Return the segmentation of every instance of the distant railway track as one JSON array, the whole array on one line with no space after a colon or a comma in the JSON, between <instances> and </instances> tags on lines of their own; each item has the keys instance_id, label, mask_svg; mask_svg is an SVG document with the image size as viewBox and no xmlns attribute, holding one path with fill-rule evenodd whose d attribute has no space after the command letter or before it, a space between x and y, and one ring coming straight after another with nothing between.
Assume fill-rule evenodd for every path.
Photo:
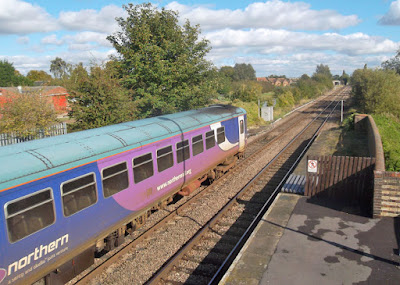
<instances>
[{"instance_id":1,"label":"distant railway track","mask_svg":"<svg viewBox=\"0 0 400 285\"><path fill-rule=\"evenodd\" d=\"M265 154L265 149L276 149L283 146L283 142L289 141L288 135L296 133L295 129L299 129L299 120L309 121L313 120L317 111L326 106L326 100L309 106L298 116L294 116L267 133L254 140L248 147L246 151L246 159L242 159L236 167L214 183L208 187L202 187L190 196L183 199L177 203L168 206L166 210L159 211L159 219L153 223L134 232L133 237L129 238L119 249L109 253L96 261L96 265L82 275L74 279L72 283L86 284L94 280L93 284L103 283L107 284L118 283L122 284L128 280L132 283L138 284L147 282L152 276L167 260L172 258L173 254L207 223L213 217L214 213L201 213L203 206L210 202L220 205L219 199L225 203L237 194L237 190L224 188L234 177L243 176L247 170L252 168ZM181 232L182 240L176 241L174 248L167 248L166 253L154 253L157 249L151 248L158 238L168 232ZM147 264L143 267L143 257L146 251L151 251L160 258L152 260L148 257ZM176 224L184 224L182 220L189 220L190 230L179 230ZM121 259L133 259L131 269L123 269L127 264L126 260L123 265L117 262ZM225 194L225 197L212 197L217 193ZM152 283L164 278L154 277ZM199 214L194 214L195 209L199 209ZM339 92L331 97L343 95ZM272 159L273 153L271 150L270 159ZM245 205L244 201L238 205ZM188 277L189 281L195 277ZM120 270L124 271L123 276L121 274ZM242 178L248 180L252 177ZM135 274L131 275L133 269ZM246 199L244 195L242 199Z\"/></svg>"},{"instance_id":2,"label":"distant railway track","mask_svg":"<svg viewBox=\"0 0 400 285\"><path fill-rule=\"evenodd\" d=\"M200 229L184 247L172 257L148 283L153 284L216 284L236 255L243 244L274 199L284 182L315 138L338 103L334 102L334 108L325 114L316 118L300 133L242 189L204 226Z\"/></svg>"}]
</instances>

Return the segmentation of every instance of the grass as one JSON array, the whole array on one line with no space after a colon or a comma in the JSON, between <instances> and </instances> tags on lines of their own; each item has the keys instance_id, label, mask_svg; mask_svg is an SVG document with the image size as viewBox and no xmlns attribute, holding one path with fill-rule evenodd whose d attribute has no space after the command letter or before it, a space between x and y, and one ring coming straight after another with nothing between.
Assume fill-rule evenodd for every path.
<instances>
[{"instance_id":1,"label":"grass","mask_svg":"<svg viewBox=\"0 0 400 285\"><path fill-rule=\"evenodd\" d=\"M387 171L400 171L400 120L396 117L390 114L380 115L375 114L372 115L380 133L382 141L385 159L385 166Z\"/></svg>"}]
</instances>

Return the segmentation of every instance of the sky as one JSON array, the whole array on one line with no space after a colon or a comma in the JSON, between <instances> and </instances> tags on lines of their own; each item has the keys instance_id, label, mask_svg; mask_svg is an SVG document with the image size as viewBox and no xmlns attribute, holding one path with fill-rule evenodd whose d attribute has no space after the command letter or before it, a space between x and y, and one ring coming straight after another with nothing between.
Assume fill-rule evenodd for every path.
<instances>
[{"instance_id":1,"label":"sky","mask_svg":"<svg viewBox=\"0 0 400 285\"><path fill-rule=\"evenodd\" d=\"M201 0L186 0L166 1L150 1L154 5L179 12L179 23L189 20L192 25L199 24L201 29L200 37L208 39L212 48L206 57L218 68L226 65L233 66L237 63L248 63L252 65L258 77L272 75L285 75L289 77L298 77L304 74L312 75L318 64L328 65L332 73L341 75L344 69L350 75L356 68L363 68L365 64L372 68L379 67L382 62L396 55L400 45L400 0L315 0L295 1L273 0L268 1L230 0L225 1ZM114 0L0 0L0 59L10 61L17 70L26 75L31 70L43 70L50 73L50 61L58 57L72 64L82 62L86 66L105 63L111 55L117 55L115 50L106 37L119 30L115 17L127 17L122 5L129 3L138 4L143 2Z\"/></svg>"}]
</instances>

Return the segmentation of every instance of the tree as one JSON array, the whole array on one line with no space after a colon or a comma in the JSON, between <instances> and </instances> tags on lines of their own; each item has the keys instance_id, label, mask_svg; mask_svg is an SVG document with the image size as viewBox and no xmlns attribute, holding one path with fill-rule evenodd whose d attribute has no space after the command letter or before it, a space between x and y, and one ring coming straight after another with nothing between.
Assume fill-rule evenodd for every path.
<instances>
[{"instance_id":1,"label":"tree","mask_svg":"<svg viewBox=\"0 0 400 285\"><path fill-rule=\"evenodd\" d=\"M393 70L373 70L366 68L368 69L358 69L354 71L351 80L354 96L361 111L368 113L383 114L391 114L400 119L400 76Z\"/></svg>"},{"instance_id":2,"label":"tree","mask_svg":"<svg viewBox=\"0 0 400 285\"><path fill-rule=\"evenodd\" d=\"M230 79L230 80L234 80L235 70L232 66L222 66L219 71L222 74L226 77Z\"/></svg>"},{"instance_id":3,"label":"tree","mask_svg":"<svg viewBox=\"0 0 400 285\"><path fill-rule=\"evenodd\" d=\"M7 95L4 102L0 108L0 113L2 117L0 121L0 133L9 133L14 132L18 133L22 138L36 133L38 129L42 129L51 126L57 121L56 117L56 113L53 106L47 97L43 97L38 93L20 93L13 95Z\"/></svg>"},{"instance_id":4,"label":"tree","mask_svg":"<svg viewBox=\"0 0 400 285\"><path fill-rule=\"evenodd\" d=\"M344 83L342 84L347 85L348 81L349 81L350 77L345 71L344 69L343 72L340 78L340 80Z\"/></svg>"},{"instance_id":5,"label":"tree","mask_svg":"<svg viewBox=\"0 0 400 285\"><path fill-rule=\"evenodd\" d=\"M319 65L317 65L315 73L314 72L313 77L319 75L323 75L329 78L330 80L332 77L332 73L331 75L330 69L328 65L323 65L322 63Z\"/></svg>"},{"instance_id":6,"label":"tree","mask_svg":"<svg viewBox=\"0 0 400 285\"><path fill-rule=\"evenodd\" d=\"M243 63L241 64L235 64L234 69L235 72L234 73L233 79L237 81L240 80L255 80L256 78L255 71L251 64L247 64Z\"/></svg>"},{"instance_id":7,"label":"tree","mask_svg":"<svg viewBox=\"0 0 400 285\"><path fill-rule=\"evenodd\" d=\"M37 81L42 81L47 82L51 81L52 77L44 71L42 70L30 70L27 75L26 77L30 80L34 82Z\"/></svg>"},{"instance_id":8,"label":"tree","mask_svg":"<svg viewBox=\"0 0 400 285\"><path fill-rule=\"evenodd\" d=\"M117 77L116 70L113 63L109 63L104 67L96 66L92 67L89 74L80 62L72 71L68 83L68 88L70 92L69 103L70 101L71 110L69 115L76 120L72 125L73 130L81 130L95 128L118 123L134 119L133 114L134 106L129 98L126 90L122 88Z\"/></svg>"},{"instance_id":9,"label":"tree","mask_svg":"<svg viewBox=\"0 0 400 285\"><path fill-rule=\"evenodd\" d=\"M55 59L51 61L50 70L51 73L53 73L54 77L58 79L62 79L63 78L68 77L69 74L72 67L71 64L66 63L65 61L58 57L55 58Z\"/></svg>"},{"instance_id":10,"label":"tree","mask_svg":"<svg viewBox=\"0 0 400 285\"><path fill-rule=\"evenodd\" d=\"M398 74L400 74L400 48L397 52L397 54L392 58L383 62L382 63L381 65L383 69L388 70L393 70Z\"/></svg>"},{"instance_id":11,"label":"tree","mask_svg":"<svg viewBox=\"0 0 400 285\"><path fill-rule=\"evenodd\" d=\"M210 49L208 40L199 39L199 26L191 26L188 20L182 27L178 23L178 13L164 8L160 10L148 3L139 5L129 4L123 8L127 11L127 18L117 18L121 31L107 37L119 54L115 58L123 86L129 90L133 101L137 104L138 117L146 117L201 107L208 103L210 98L216 92L213 83L216 72L211 63L204 58Z\"/></svg>"},{"instance_id":12,"label":"tree","mask_svg":"<svg viewBox=\"0 0 400 285\"><path fill-rule=\"evenodd\" d=\"M22 86L31 85L34 83L28 79L20 74L14 67L12 63L11 63L6 60L0 60L0 86L5 87L13 86L17 86L21 85Z\"/></svg>"}]
</instances>

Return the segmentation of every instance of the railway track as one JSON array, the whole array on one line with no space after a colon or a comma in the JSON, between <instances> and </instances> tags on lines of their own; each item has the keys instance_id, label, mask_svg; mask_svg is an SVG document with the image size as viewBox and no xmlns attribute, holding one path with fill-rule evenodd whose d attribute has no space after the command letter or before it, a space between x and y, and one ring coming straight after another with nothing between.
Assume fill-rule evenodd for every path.
<instances>
[{"instance_id":1,"label":"railway track","mask_svg":"<svg viewBox=\"0 0 400 285\"><path fill-rule=\"evenodd\" d=\"M118 252L111 252L96 262L96 266L78 278L74 279L72 283L86 284L92 282L92 284L107 283L111 284L118 282L118 277L107 279L112 271L124 270L125 274L131 269L117 268L113 268L118 262L124 254L137 258L138 268L135 274L144 276L136 279L128 274L127 279L136 283L143 283L151 277L152 273L156 271L180 246L178 240L175 248L170 250L169 254L162 257L160 262L154 262L152 269L145 269L140 267L140 259L147 249L151 247L155 242L155 238L169 231L185 219L192 219L194 226L194 230L179 234L182 236L188 235L190 237L182 237L183 243L187 242L192 235L202 227L201 221L186 214L199 204L204 205L208 195L217 193L235 176L239 176L252 167L255 162L267 148L273 149L271 145L282 145L284 136L289 132L289 129L299 128L299 117L289 120L289 123L280 125L270 132L262 136L250 144L246 152L246 159L240 162L238 166L227 175L218 180L209 187L203 187L189 197L183 199L177 204L168 206L166 210L159 211L159 221L155 222L151 226L141 228L118 249ZM320 105L307 108L301 116L302 120L307 117L317 109L322 107ZM233 191L222 190L226 197L217 199L227 200L235 195L237 191ZM205 222L212 218L212 213L210 217L204 217ZM237 205L245 205L245 199ZM239 221L232 229L241 225ZM246 215L244 214L242 220L246 220ZM212 197L208 199L214 202ZM147 264L153 261L147 260ZM217 248L213 253L218 252ZM121 285L123 282L121 278Z\"/></svg>"},{"instance_id":2,"label":"railway track","mask_svg":"<svg viewBox=\"0 0 400 285\"><path fill-rule=\"evenodd\" d=\"M147 284L216 284L221 278L248 237L279 191L281 186L292 171L320 131L324 124L338 104L336 101L333 108L326 114L315 119L298 135L266 166L209 221L177 254L172 257L169 261L153 278L149 280Z\"/></svg>"}]
</instances>

